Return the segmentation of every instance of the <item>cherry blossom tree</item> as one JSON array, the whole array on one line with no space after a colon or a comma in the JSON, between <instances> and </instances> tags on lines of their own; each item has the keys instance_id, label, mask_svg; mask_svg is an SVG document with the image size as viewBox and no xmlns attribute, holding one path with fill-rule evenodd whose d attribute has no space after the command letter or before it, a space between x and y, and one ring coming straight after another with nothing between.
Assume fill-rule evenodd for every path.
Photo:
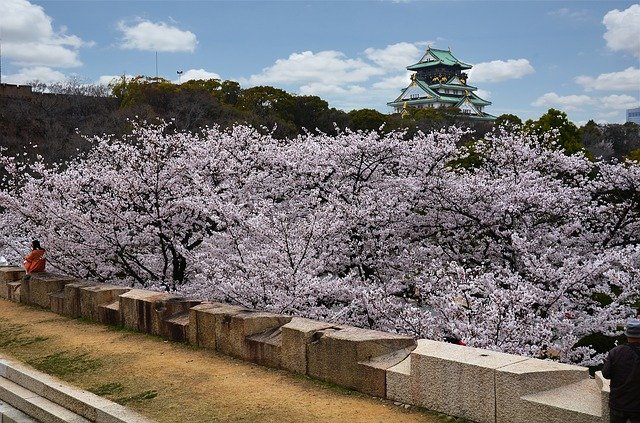
<instances>
[{"instance_id":1,"label":"cherry blossom tree","mask_svg":"<svg viewBox=\"0 0 640 423\"><path fill-rule=\"evenodd\" d=\"M1 157L4 175L0 197L3 248L35 235L49 247L49 261L56 269L82 277L167 290L268 310L439 339L452 336L474 346L591 365L602 358L591 348L576 343L592 333L615 334L620 321L635 313L640 294L640 166L637 162L595 163L580 152L568 155L558 143L558 134L526 135L515 129L494 132L459 148L472 134L456 128L408 137L404 132L337 131L337 135L307 134L283 141L246 126L204 128L198 133L179 132L171 123L153 125L132 123L132 134L122 138L94 137L91 151L70 162L48 167L40 160L30 163L8 156Z\"/></svg>"}]
</instances>

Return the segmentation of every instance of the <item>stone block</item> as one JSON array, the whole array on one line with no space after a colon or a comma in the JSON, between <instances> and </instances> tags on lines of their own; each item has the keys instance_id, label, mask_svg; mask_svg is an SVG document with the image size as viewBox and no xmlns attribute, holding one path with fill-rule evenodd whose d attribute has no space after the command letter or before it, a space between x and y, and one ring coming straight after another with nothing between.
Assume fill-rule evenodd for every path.
<instances>
[{"instance_id":1,"label":"stone block","mask_svg":"<svg viewBox=\"0 0 640 423\"><path fill-rule=\"evenodd\" d=\"M163 325L163 336L174 341L183 342L187 341L188 335L188 329L190 324L189 319L189 312L188 311L174 315L169 318L164 320Z\"/></svg>"},{"instance_id":2,"label":"stone block","mask_svg":"<svg viewBox=\"0 0 640 423\"><path fill-rule=\"evenodd\" d=\"M74 318L81 317L80 308L80 292L81 288L88 286L94 285L95 283L84 281L78 281L76 282L70 283L64 286L63 293L64 304L63 305L63 312L59 314L63 314Z\"/></svg>"},{"instance_id":3,"label":"stone block","mask_svg":"<svg viewBox=\"0 0 640 423\"><path fill-rule=\"evenodd\" d=\"M188 315L189 309L201 303L201 300L187 299L182 297L172 296L154 299L151 308L151 334L156 335L175 340L183 341L187 339ZM187 319L177 317L185 313L187 314ZM179 339L173 339L173 335L179 336ZM178 329L175 333L171 331ZM183 326L181 329L177 326Z\"/></svg>"},{"instance_id":4,"label":"stone block","mask_svg":"<svg viewBox=\"0 0 640 423\"><path fill-rule=\"evenodd\" d=\"M119 404L111 404L111 405L97 409L97 413L95 423L153 423L155 422Z\"/></svg>"},{"instance_id":5,"label":"stone block","mask_svg":"<svg viewBox=\"0 0 640 423\"><path fill-rule=\"evenodd\" d=\"M307 374L307 352L308 346L311 342L315 333L322 330L333 328L332 324L304 318L294 317L291 321L281 327L281 337L282 341L281 350L281 367L286 370L300 374Z\"/></svg>"},{"instance_id":6,"label":"stone block","mask_svg":"<svg viewBox=\"0 0 640 423\"><path fill-rule=\"evenodd\" d=\"M137 289L133 289L119 296L119 307L121 322L126 328L146 333L152 333L153 319L155 314L154 307L158 302L167 300L180 298L180 297L166 293Z\"/></svg>"},{"instance_id":7,"label":"stone block","mask_svg":"<svg viewBox=\"0 0 640 423\"><path fill-rule=\"evenodd\" d=\"M104 324L113 325L117 326L122 324L119 307L120 307L120 303L119 299L118 299L109 304L99 305L97 308L97 316L96 321Z\"/></svg>"},{"instance_id":8,"label":"stone block","mask_svg":"<svg viewBox=\"0 0 640 423\"><path fill-rule=\"evenodd\" d=\"M74 282L78 280L69 276L61 275L45 272L42 273L33 273L24 277L21 281L21 290L20 301L25 304L36 305L46 308L50 307L49 293L62 292L65 285Z\"/></svg>"},{"instance_id":9,"label":"stone block","mask_svg":"<svg viewBox=\"0 0 640 423\"><path fill-rule=\"evenodd\" d=\"M398 402L406 404L413 404L415 403L411 393L411 355L409 354L404 360L388 369L386 375L386 398Z\"/></svg>"},{"instance_id":10,"label":"stone block","mask_svg":"<svg viewBox=\"0 0 640 423\"><path fill-rule=\"evenodd\" d=\"M272 329L246 337L246 346L247 360L260 365L273 368L281 368L282 331L280 327Z\"/></svg>"},{"instance_id":11,"label":"stone block","mask_svg":"<svg viewBox=\"0 0 640 423\"><path fill-rule=\"evenodd\" d=\"M525 357L447 343L427 340L420 340L417 347L411 354L411 374L410 395L415 405L478 422L494 422L496 415L496 390L495 377L496 369L525 360Z\"/></svg>"},{"instance_id":12,"label":"stone block","mask_svg":"<svg viewBox=\"0 0 640 423\"><path fill-rule=\"evenodd\" d=\"M246 338L253 335L277 328L289 322L292 317L264 312L243 311L238 314L231 310L230 314L223 314L220 319L216 318L215 332L216 342L216 349L221 352L228 355L245 360L250 360L252 354L260 354L257 352L251 352Z\"/></svg>"},{"instance_id":13,"label":"stone block","mask_svg":"<svg viewBox=\"0 0 640 423\"><path fill-rule=\"evenodd\" d=\"M603 419L600 390L595 380L585 379L575 383L545 391L521 396L523 408L530 413L526 421L530 422L559 423L601 423Z\"/></svg>"},{"instance_id":14,"label":"stone block","mask_svg":"<svg viewBox=\"0 0 640 423\"><path fill-rule=\"evenodd\" d=\"M59 292L49 293L49 309L53 312L60 315L64 314L64 307L65 301L64 296L64 292Z\"/></svg>"},{"instance_id":15,"label":"stone block","mask_svg":"<svg viewBox=\"0 0 640 423\"><path fill-rule=\"evenodd\" d=\"M416 343L414 339L408 336L350 327L337 330L333 328L319 331L313 335L312 342L308 345L307 364L307 371L308 375L368 394L380 397L384 397L386 393L386 371L406 358L415 347Z\"/></svg>"},{"instance_id":16,"label":"stone block","mask_svg":"<svg viewBox=\"0 0 640 423\"><path fill-rule=\"evenodd\" d=\"M531 358L496 369L495 375L496 391L496 421L500 423L522 423L529 422L532 415L535 411L530 402L520 400L523 396L569 385L589 378L588 368Z\"/></svg>"},{"instance_id":17,"label":"stone block","mask_svg":"<svg viewBox=\"0 0 640 423\"><path fill-rule=\"evenodd\" d=\"M7 299L10 301L16 302L20 302L21 292L21 282L10 282L6 284L7 293L8 295Z\"/></svg>"},{"instance_id":18,"label":"stone block","mask_svg":"<svg viewBox=\"0 0 640 423\"><path fill-rule=\"evenodd\" d=\"M216 349L217 330L221 330L223 326L223 321L230 321L232 315L247 311L245 308L221 303L210 303L206 302L195 306L189 310L188 340L190 344L214 350Z\"/></svg>"},{"instance_id":19,"label":"stone block","mask_svg":"<svg viewBox=\"0 0 640 423\"><path fill-rule=\"evenodd\" d=\"M9 290L7 284L13 282L19 281L25 274L24 269L20 267L8 266L0 266L0 297L6 299L10 299L9 294Z\"/></svg>"},{"instance_id":20,"label":"stone block","mask_svg":"<svg viewBox=\"0 0 640 423\"><path fill-rule=\"evenodd\" d=\"M609 421L608 417L610 412L609 407L610 385L610 381L604 378L601 371L597 371L595 375L596 386L600 389L601 399L602 422L605 423Z\"/></svg>"},{"instance_id":21,"label":"stone block","mask_svg":"<svg viewBox=\"0 0 640 423\"><path fill-rule=\"evenodd\" d=\"M19 410L5 403L0 402L0 422L3 423L38 423L38 422Z\"/></svg>"},{"instance_id":22,"label":"stone block","mask_svg":"<svg viewBox=\"0 0 640 423\"><path fill-rule=\"evenodd\" d=\"M100 306L112 304L115 301L119 301L119 295L123 294L131 290L131 288L107 284L95 284L86 286L80 288L80 316L95 321L100 321L101 313L99 309ZM118 324L118 319L116 319L113 324Z\"/></svg>"}]
</instances>

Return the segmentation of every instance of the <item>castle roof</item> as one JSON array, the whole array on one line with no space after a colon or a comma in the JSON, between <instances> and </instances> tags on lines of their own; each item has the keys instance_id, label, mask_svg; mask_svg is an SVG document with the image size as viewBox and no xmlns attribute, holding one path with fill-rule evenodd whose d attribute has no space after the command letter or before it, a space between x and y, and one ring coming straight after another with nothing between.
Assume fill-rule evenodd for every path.
<instances>
[{"instance_id":1,"label":"castle roof","mask_svg":"<svg viewBox=\"0 0 640 423\"><path fill-rule=\"evenodd\" d=\"M439 65L452 66L456 65L463 69L471 69L472 66L460 61L455 57L452 54L450 50L433 49L429 46L423 56L418 63L411 65L406 68L409 70L416 70L429 67L434 67Z\"/></svg>"}]
</instances>

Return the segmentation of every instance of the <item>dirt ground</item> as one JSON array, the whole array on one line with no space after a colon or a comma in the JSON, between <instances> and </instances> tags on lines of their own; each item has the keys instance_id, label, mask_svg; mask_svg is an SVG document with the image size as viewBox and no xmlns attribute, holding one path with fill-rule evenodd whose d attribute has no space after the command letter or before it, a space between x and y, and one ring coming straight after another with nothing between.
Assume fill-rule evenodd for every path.
<instances>
[{"instance_id":1,"label":"dirt ground","mask_svg":"<svg viewBox=\"0 0 640 423\"><path fill-rule=\"evenodd\" d=\"M242 362L210 351L164 340L160 338L92 323L79 319L69 319L44 310L0 300L0 353L19 360L73 384L125 405L159 422L311 422L383 422L388 423L457 421L451 418L412 407L408 409L389 401L374 398L307 378Z\"/></svg>"}]
</instances>

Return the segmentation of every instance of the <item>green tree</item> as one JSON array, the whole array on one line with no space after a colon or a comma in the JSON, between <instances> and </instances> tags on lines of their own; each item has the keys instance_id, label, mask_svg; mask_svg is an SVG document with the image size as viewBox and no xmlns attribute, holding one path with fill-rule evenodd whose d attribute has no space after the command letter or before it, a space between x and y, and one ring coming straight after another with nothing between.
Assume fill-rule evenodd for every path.
<instances>
[{"instance_id":1,"label":"green tree","mask_svg":"<svg viewBox=\"0 0 640 423\"><path fill-rule=\"evenodd\" d=\"M164 78L140 76L129 79L124 76L113 84L111 89L113 94L119 101L122 108L130 107L145 101L148 96L153 92L157 93L168 94L178 92L177 86Z\"/></svg>"},{"instance_id":2,"label":"green tree","mask_svg":"<svg viewBox=\"0 0 640 423\"><path fill-rule=\"evenodd\" d=\"M264 117L273 114L289 122L293 122L294 118L295 101L292 95L281 89L268 86L259 86L242 90L238 102L238 107L243 110L252 112Z\"/></svg>"},{"instance_id":3,"label":"green tree","mask_svg":"<svg viewBox=\"0 0 640 423\"><path fill-rule=\"evenodd\" d=\"M190 80L180 84L178 89L181 91L185 90L188 91L194 91L206 92L218 96L221 90L222 85L220 79L208 79L206 80Z\"/></svg>"},{"instance_id":4,"label":"green tree","mask_svg":"<svg viewBox=\"0 0 640 423\"><path fill-rule=\"evenodd\" d=\"M626 160L633 161L640 163L640 148L633 150L626 155L625 158Z\"/></svg>"},{"instance_id":5,"label":"green tree","mask_svg":"<svg viewBox=\"0 0 640 423\"><path fill-rule=\"evenodd\" d=\"M238 102L240 96L241 90L239 82L224 80L221 85L220 95L220 99L223 103L235 106Z\"/></svg>"},{"instance_id":6,"label":"green tree","mask_svg":"<svg viewBox=\"0 0 640 423\"><path fill-rule=\"evenodd\" d=\"M557 141L559 145L566 153L570 155L580 151L585 151L584 147L581 141L577 126L570 121L565 113L561 111L551 108L536 121L528 120L525 125L530 132L541 135L556 129L559 133Z\"/></svg>"},{"instance_id":7,"label":"green tree","mask_svg":"<svg viewBox=\"0 0 640 423\"><path fill-rule=\"evenodd\" d=\"M503 127L507 129L512 129L517 127L521 127L523 123L521 119L517 116L513 114L502 114L496 118L495 123L494 121L496 127Z\"/></svg>"},{"instance_id":8,"label":"green tree","mask_svg":"<svg viewBox=\"0 0 640 423\"><path fill-rule=\"evenodd\" d=\"M386 123L386 116L376 110L370 109L357 109L349 112L348 115L350 119L350 123L349 127L353 130L379 130L382 125Z\"/></svg>"}]
</instances>

